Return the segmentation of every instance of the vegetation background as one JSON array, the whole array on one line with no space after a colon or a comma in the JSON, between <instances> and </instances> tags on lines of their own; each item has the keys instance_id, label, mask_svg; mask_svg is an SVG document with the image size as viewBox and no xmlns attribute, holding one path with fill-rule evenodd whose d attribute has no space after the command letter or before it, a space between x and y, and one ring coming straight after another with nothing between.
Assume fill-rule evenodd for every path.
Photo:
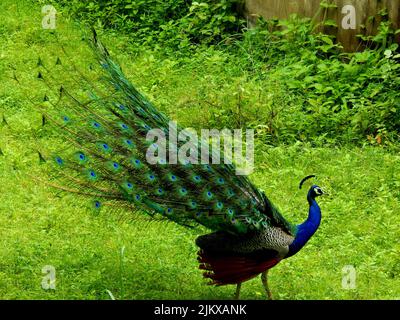
<instances>
[{"instance_id":1,"label":"vegetation background","mask_svg":"<svg viewBox=\"0 0 400 320\"><path fill-rule=\"evenodd\" d=\"M399 143L400 121L400 49L393 40L396 33L387 21L381 24L379 34L363 39L369 46L364 52L345 54L333 37L316 32L316 26L307 19L296 17L279 21L259 21L257 27L249 29L240 14L240 4L232 0L212 1L156 0L66 1L2 0L0 6L0 114L2 118L0 146L0 299L225 299L233 296L234 287L208 287L197 265L194 238L206 231L201 228L191 230L160 221L150 221L145 217L132 217L129 211L115 213L105 210L96 215L84 201L78 201L74 195L56 193L32 178L40 174L40 164L35 151L42 115L30 102L43 94L36 81L38 56L50 61L61 51L54 35L58 34L66 48L77 60L86 58L81 30L93 26L133 83L165 113L185 127L202 128L254 128L256 133L256 169L251 178L281 210L288 220L299 223L306 217L308 207L304 191L298 190L298 182L309 173L318 174L318 184L328 190L330 196L321 200L323 219L320 229L300 253L270 271L270 285L276 299L400 299L400 214L400 168ZM42 29L42 6L51 3L57 10L57 30ZM264 299L259 278L244 284L241 296L246 299ZM41 285L43 277L42 268L47 265L54 266L56 271L56 290L44 290ZM356 270L356 288L348 291L342 287L343 268L351 264ZM40 140L43 145L52 145L52 138L44 136Z\"/></svg>"}]
</instances>

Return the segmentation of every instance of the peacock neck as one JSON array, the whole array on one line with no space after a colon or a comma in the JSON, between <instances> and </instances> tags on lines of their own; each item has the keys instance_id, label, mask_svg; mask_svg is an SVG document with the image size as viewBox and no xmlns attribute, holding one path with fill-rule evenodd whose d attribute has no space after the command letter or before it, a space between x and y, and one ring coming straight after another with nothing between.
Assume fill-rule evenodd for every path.
<instances>
[{"instance_id":1,"label":"peacock neck","mask_svg":"<svg viewBox=\"0 0 400 320\"><path fill-rule=\"evenodd\" d=\"M286 257L289 257L297 253L307 242L316 231L320 225L321 217L321 211L314 197L313 197L309 191L307 198L309 205L309 214L307 219L301 224L297 225L296 230L296 234L295 238L293 242L289 247L289 251Z\"/></svg>"}]
</instances>

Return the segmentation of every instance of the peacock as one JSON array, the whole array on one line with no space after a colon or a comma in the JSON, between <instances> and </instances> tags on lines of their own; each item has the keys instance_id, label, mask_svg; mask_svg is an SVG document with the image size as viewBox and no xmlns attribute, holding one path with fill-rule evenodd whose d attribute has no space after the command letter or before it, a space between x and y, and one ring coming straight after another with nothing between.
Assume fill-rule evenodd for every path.
<instances>
[{"instance_id":1,"label":"peacock","mask_svg":"<svg viewBox=\"0 0 400 320\"><path fill-rule=\"evenodd\" d=\"M239 298L242 283L260 275L267 297L272 298L267 276L268 271L281 261L294 255L304 246L319 227L321 219L321 210L315 199L325 193L318 185L312 185L308 192L309 215L303 224L296 225L288 222L270 200L244 175L236 175L235 164L196 163L190 160L173 163L161 159L155 163L147 161L146 152L159 143L145 139L151 130L157 129L168 135L171 130L169 118L155 107L125 76L120 66L111 57L94 30L89 42L95 62L83 70L74 65L71 60L64 63L58 57L55 66L68 65L69 79L60 79L64 82L59 84L53 74L53 67L48 67L40 57L38 63L39 70L37 77L47 90L40 104L43 127L51 127L52 132L63 141L52 151L38 151L41 162L49 164L47 184L58 189L83 196L91 202L94 210L125 206L134 212L146 213L151 217L165 219L190 228L202 225L212 232L197 238L199 268L210 285L236 285L235 298ZM178 148L184 141L169 143L169 148ZM313 175L301 180L300 188L306 180L311 179ZM79 90L69 89L78 84Z\"/></svg>"}]
</instances>

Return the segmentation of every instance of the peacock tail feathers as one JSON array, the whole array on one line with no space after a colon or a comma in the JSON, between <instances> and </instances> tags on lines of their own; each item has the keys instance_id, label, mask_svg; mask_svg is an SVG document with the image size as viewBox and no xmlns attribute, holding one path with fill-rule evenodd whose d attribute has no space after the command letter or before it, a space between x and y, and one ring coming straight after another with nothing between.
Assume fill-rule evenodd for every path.
<instances>
[{"instance_id":1,"label":"peacock tail feathers","mask_svg":"<svg viewBox=\"0 0 400 320\"><path fill-rule=\"evenodd\" d=\"M161 130L167 138L172 130L181 131L181 127L171 128L169 118L157 110L151 102L137 90L133 84L126 78L120 67L110 56L94 31L90 44L93 54L93 62L83 70L75 65L64 51L65 59L57 58L51 65L40 57L37 64L37 81L42 82L45 89L40 98L38 109L42 114L43 131L51 129L51 133L59 138L53 149L40 152L40 158L48 164L50 173L49 184L69 192L73 192L91 198L94 210L100 210L104 203L118 203L131 206L152 216L157 214L182 225L189 226L200 224L214 231L225 231L235 234L240 234L273 226L280 228L293 235L293 226L286 221L265 195L254 186L246 176L236 175L235 164L211 164L197 164L190 161L172 163L159 160L156 164L146 160L146 152L151 148L156 148L158 142L150 142L145 138L151 129ZM174 142L167 140L168 147L178 149L185 143L181 141ZM55 73L58 69L69 77L57 77Z\"/></svg>"}]
</instances>

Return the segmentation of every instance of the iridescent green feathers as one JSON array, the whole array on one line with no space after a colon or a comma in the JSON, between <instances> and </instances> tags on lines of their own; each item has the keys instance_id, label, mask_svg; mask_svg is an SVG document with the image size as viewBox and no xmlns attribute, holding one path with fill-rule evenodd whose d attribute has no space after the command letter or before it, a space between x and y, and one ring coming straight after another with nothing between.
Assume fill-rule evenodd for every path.
<instances>
[{"instance_id":1,"label":"iridescent green feathers","mask_svg":"<svg viewBox=\"0 0 400 320\"><path fill-rule=\"evenodd\" d=\"M159 214L182 225L194 225L198 223L214 231L221 230L237 234L273 226L281 228L290 234L293 230L291 225L283 218L262 192L255 188L247 177L235 175L235 165L182 163L172 164L165 162L150 164L146 159L146 152L153 142L145 139L150 129L161 129L168 137L169 127L169 119L161 113L127 80L118 64L111 60L109 53L94 34L91 44L95 58L99 62L99 66L92 64L84 70L73 65L63 66L72 62L57 58L57 67L63 68L64 76L68 73L61 86L57 85L59 76L55 76L52 70L45 67L45 62L40 58L38 81L43 81L51 93L46 93L43 103L43 124L52 126L63 140L48 157L52 160L52 178L62 189L92 197L95 208L101 208L104 200L133 204L137 209L152 214Z\"/></svg>"}]
</instances>

